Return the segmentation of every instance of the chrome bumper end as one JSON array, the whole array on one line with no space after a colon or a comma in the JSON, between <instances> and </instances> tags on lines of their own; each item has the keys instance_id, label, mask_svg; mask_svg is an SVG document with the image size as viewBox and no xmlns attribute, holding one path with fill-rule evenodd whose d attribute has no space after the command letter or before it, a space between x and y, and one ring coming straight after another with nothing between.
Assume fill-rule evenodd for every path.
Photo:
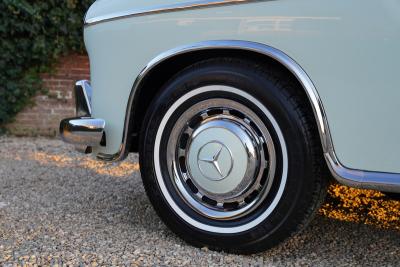
<instances>
[{"instance_id":1,"label":"chrome bumper end","mask_svg":"<svg viewBox=\"0 0 400 267\"><path fill-rule=\"evenodd\" d=\"M72 118L63 119L60 124L60 134L63 141L67 143L73 144L76 146L77 150L86 153L91 153L91 146L98 146L102 141L104 133L105 121L101 119L97 119L85 117L78 117Z\"/></svg>"},{"instance_id":2,"label":"chrome bumper end","mask_svg":"<svg viewBox=\"0 0 400 267\"><path fill-rule=\"evenodd\" d=\"M105 120L91 117L91 102L92 90L88 81L78 81L75 86L76 112L77 117L63 119L60 123L60 135L62 140L67 143L74 144L77 150L84 153L91 153L92 147L94 146L105 145Z\"/></svg>"}]
</instances>

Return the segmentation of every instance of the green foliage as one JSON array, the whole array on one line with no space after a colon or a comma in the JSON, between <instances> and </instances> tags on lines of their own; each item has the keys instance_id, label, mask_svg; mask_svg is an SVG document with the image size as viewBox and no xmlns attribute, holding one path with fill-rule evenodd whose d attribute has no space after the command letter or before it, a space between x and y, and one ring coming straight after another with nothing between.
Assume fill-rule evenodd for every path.
<instances>
[{"instance_id":1,"label":"green foliage","mask_svg":"<svg viewBox=\"0 0 400 267\"><path fill-rule=\"evenodd\" d=\"M83 31L83 16L93 0L38 0L34 1L24 0L0 0L0 7L0 127L7 123L25 106L31 102L31 98L42 88L40 73L51 71L52 64L62 55L72 51L83 52L84 48L82 35Z\"/></svg>"}]
</instances>

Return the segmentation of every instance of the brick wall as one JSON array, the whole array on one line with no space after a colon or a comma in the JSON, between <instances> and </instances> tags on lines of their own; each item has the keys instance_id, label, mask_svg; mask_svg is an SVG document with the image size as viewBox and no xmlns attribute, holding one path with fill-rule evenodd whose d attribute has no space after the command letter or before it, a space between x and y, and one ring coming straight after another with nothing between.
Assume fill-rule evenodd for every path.
<instances>
[{"instance_id":1,"label":"brick wall","mask_svg":"<svg viewBox=\"0 0 400 267\"><path fill-rule=\"evenodd\" d=\"M26 135L30 136L35 135L54 136L58 134L59 123L62 118L70 117L74 116L75 107L75 103L73 95L73 88L76 80L89 79L89 63L86 55L78 55L74 54L60 59L56 66L55 72L51 75L47 74L42 75L44 87L49 90L47 95L37 95L34 100L35 104L34 106L26 108L17 115L15 121L7 126L8 130L13 134L18 135Z\"/></svg>"}]
</instances>

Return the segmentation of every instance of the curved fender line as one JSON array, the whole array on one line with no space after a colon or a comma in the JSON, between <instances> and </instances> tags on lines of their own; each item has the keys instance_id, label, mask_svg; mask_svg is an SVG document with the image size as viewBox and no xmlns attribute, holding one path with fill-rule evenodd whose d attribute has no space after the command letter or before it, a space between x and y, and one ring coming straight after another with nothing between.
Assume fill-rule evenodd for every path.
<instances>
[{"instance_id":1,"label":"curved fender line","mask_svg":"<svg viewBox=\"0 0 400 267\"><path fill-rule=\"evenodd\" d=\"M346 167L341 164L336 155L334 149L327 119L320 96L311 80L304 70L290 57L278 49L259 43L246 41L232 40L218 40L214 41L207 41L179 47L165 52L159 55L149 62L136 79L128 101L124 129L123 140L119 152L112 155L99 153L98 158L107 161L116 161L124 159L128 153L127 148L127 139L132 105L137 92L144 78L148 73L162 62L175 56L200 50L217 49L235 49L255 52L269 57L275 60L287 68L298 79L305 91L311 104L318 127L325 159L332 174L338 182L353 187L378 190L388 192L400 192L400 174L368 171L351 169Z\"/></svg>"}]
</instances>

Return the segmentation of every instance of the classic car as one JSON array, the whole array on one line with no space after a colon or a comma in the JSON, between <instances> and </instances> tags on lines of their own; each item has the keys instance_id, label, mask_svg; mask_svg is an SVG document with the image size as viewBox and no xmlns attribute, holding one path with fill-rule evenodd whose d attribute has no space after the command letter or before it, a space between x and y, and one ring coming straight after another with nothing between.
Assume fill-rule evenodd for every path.
<instances>
[{"instance_id":1,"label":"classic car","mask_svg":"<svg viewBox=\"0 0 400 267\"><path fill-rule=\"evenodd\" d=\"M400 89L397 77L400 59L400 2L393 0L282 0L278 1L234 0L112 0L97 0L85 15L84 38L91 65L91 81L77 81L75 89L77 117L62 120L59 132L65 141L103 161L121 161L131 152L139 152L141 174L146 192L157 213L171 230L188 242L196 246L239 253L252 253L272 247L302 230L310 222L323 200L331 177L348 186L400 193Z\"/></svg>"}]
</instances>

